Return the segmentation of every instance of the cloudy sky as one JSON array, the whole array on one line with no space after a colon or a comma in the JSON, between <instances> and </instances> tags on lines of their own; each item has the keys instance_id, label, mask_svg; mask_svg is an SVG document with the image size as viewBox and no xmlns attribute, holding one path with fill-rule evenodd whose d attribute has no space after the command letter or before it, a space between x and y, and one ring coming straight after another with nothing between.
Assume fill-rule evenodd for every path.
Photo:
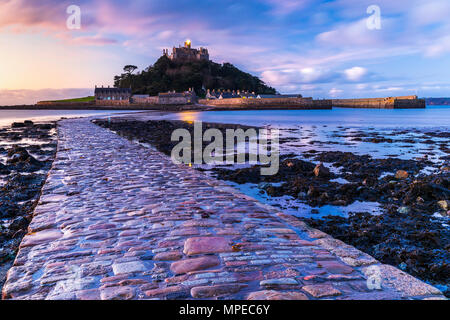
<instances>
[{"instance_id":1,"label":"cloudy sky","mask_svg":"<svg viewBox=\"0 0 450 320\"><path fill-rule=\"evenodd\" d=\"M0 104L34 103L38 100L92 95L94 85L112 85L113 76L120 73L124 64L135 64L142 69L152 64L162 54L162 49L181 44L189 37L195 46L209 47L212 60L219 62L230 62L242 69L261 77L268 84L275 87L282 93L300 93L318 98L341 97L375 97L414 94L437 97L450 96L450 0L292 0L175 0L171 1L151 0L69 0L0 0ZM67 9L71 4L81 7L81 30L67 29ZM381 29L368 28L367 20L372 15L366 12L370 5L377 5L381 10Z\"/></svg>"}]
</instances>

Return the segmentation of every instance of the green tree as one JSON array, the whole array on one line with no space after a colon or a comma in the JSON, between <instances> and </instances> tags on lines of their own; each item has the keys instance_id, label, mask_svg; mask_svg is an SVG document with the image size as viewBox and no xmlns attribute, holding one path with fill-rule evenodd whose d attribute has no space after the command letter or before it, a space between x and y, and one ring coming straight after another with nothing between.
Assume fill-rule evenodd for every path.
<instances>
[{"instance_id":1,"label":"green tree","mask_svg":"<svg viewBox=\"0 0 450 320\"><path fill-rule=\"evenodd\" d=\"M127 65L122 69L130 76L137 68L138 70L138 67L133 65Z\"/></svg>"},{"instance_id":2,"label":"green tree","mask_svg":"<svg viewBox=\"0 0 450 320\"><path fill-rule=\"evenodd\" d=\"M172 90L179 92L194 88L197 94L201 96L205 94L203 87L207 89L244 90L253 91L260 94L275 94L276 90L268 86L259 78L240 70L230 63L218 64L211 61L172 61L167 56L163 56L156 61L154 65L150 66L139 73L133 74L137 67L132 65L128 65L124 67L125 73L115 77L114 82L115 86L127 88L131 86L133 93L156 95L161 92L166 92Z\"/></svg>"}]
</instances>

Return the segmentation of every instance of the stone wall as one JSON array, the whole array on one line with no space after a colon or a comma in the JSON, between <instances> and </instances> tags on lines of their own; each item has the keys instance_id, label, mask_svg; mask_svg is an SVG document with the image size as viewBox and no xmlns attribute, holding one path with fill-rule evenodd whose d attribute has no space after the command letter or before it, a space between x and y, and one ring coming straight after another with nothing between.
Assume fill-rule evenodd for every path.
<instances>
[{"instance_id":1,"label":"stone wall","mask_svg":"<svg viewBox=\"0 0 450 320\"><path fill-rule=\"evenodd\" d=\"M191 99L193 98L185 96L175 97L171 97L159 96L159 99L157 103L161 105L179 105L190 104L192 103Z\"/></svg>"},{"instance_id":2,"label":"stone wall","mask_svg":"<svg viewBox=\"0 0 450 320\"><path fill-rule=\"evenodd\" d=\"M394 108L397 109L405 109L422 108L426 108L426 103L425 99L418 99L414 100L404 99L395 99Z\"/></svg>"},{"instance_id":3,"label":"stone wall","mask_svg":"<svg viewBox=\"0 0 450 320\"><path fill-rule=\"evenodd\" d=\"M332 100L314 100L311 98L278 98L256 99L230 98L232 99L225 99L211 100L203 99L199 100L200 104L216 107L231 108L240 108L275 109L279 108L288 109L332 109Z\"/></svg>"},{"instance_id":4,"label":"stone wall","mask_svg":"<svg viewBox=\"0 0 450 320\"><path fill-rule=\"evenodd\" d=\"M159 99L158 96L149 96L149 97L142 98L144 97L132 97L132 103L135 104L143 104L150 105L157 104L159 103Z\"/></svg>"},{"instance_id":5,"label":"stone wall","mask_svg":"<svg viewBox=\"0 0 450 320\"><path fill-rule=\"evenodd\" d=\"M419 108L426 108L425 100L416 98L418 96L402 96L400 97L372 98L364 99L333 99L332 102L334 107L355 108L363 108L396 109Z\"/></svg>"},{"instance_id":6,"label":"stone wall","mask_svg":"<svg viewBox=\"0 0 450 320\"><path fill-rule=\"evenodd\" d=\"M60 105L69 106L86 106L86 107L95 105L95 103L94 101L86 102L71 102L53 101L41 101L36 103L36 105L40 107L45 106L62 106Z\"/></svg>"},{"instance_id":7,"label":"stone wall","mask_svg":"<svg viewBox=\"0 0 450 320\"><path fill-rule=\"evenodd\" d=\"M128 100L96 100L95 103L98 106L130 106L130 101Z\"/></svg>"}]
</instances>

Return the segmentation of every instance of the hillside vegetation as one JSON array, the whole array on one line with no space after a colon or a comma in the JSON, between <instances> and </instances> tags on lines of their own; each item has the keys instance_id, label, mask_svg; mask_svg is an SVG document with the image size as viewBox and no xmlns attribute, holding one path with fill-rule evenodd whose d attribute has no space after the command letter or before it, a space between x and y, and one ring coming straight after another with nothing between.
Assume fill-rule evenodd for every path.
<instances>
[{"instance_id":1,"label":"hillside vegetation","mask_svg":"<svg viewBox=\"0 0 450 320\"><path fill-rule=\"evenodd\" d=\"M115 77L114 82L115 87L127 88L131 87L134 94L143 94L156 95L161 92L167 92L173 90L180 92L188 90L190 88L194 88L197 94L202 96L206 93L204 89L246 90L260 94L275 94L277 90L266 85L263 81L258 78L240 70L229 63L220 64L209 61L173 61L163 55L154 65L149 67L141 72L133 75L133 66L127 66L123 69L127 72Z\"/></svg>"},{"instance_id":2,"label":"hillside vegetation","mask_svg":"<svg viewBox=\"0 0 450 320\"><path fill-rule=\"evenodd\" d=\"M42 102L60 103L78 103L91 102L95 100L95 97L93 96L89 96L87 97L78 98L68 99L58 100L48 101L44 101Z\"/></svg>"}]
</instances>

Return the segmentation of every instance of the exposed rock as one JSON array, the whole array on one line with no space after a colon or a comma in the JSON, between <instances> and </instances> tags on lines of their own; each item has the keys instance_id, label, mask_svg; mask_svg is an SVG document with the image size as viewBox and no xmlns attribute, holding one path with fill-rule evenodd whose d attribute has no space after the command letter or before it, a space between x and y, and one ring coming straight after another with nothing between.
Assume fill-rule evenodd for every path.
<instances>
[{"instance_id":1,"label":"exposed rock","mask_svg":"<svg viewBox=\"0 0 450 320\"><path fill-rule=\"evenodd\" d=\"M445 200L440 200L442 201L438 201L438 203L437 203L440 208L445 211L449 210L449 201Z\"/></svg>"},{"instance_id":2,"label":"exposed rock","mask_svg":"<svg viewBox=\"0 0 450 320\"><path fill-rule=\"evenodd\" d=\"M26 124L25 123L15 122L11 124L11 127L14 128L21 128L26 127Z\"/></svg>"},{"instance_id":3,"label":"exposed rock","mask_svg":"<svg viewBox=\"0 0 450 320\"><path fill-rule=\"evenodd\" d=\"M409 176L408 172L403 170L398 170L395 175L395 178L400 180L407 179Z\"/></svg>"},{"instance_id":4,"label":"exposed rock","mask_svg":"<svg viewBox=\"0 0 450 320\"><path fill-rule=\"evenodd\" d=\"M29 154L25 148L18 146L14 146L8 151L7 158L7 163L12 169L20 171L30 172L34 172L39 170L43 167L43 163L42 163Z\"/></svg>"},{"instance_id":5,"label":"exposed rock","mask_svg":"<svg viewBox=\"0 0 450 320\"><path fill-rule=\"evenodd\" d=\"M410 208L405 206L401 206L403 207L398 208L397 212L401 214L408 214L410 212Z\"/></svg>"},{"instance_id":6,"label":"exposed rock","mask_svg":"<svg viewBox=\"0 0 450 320\"><path fill-rule=\"evenodd\" d=\"M6 166L0 162L0 175L6 175L10 174L10 170L8 170L7 166Z\"/></svg>"},{"instance_id":7,"label":"exposed rock","mask_svg":"<svg viewBox=\"0 0 450 320\"><path fill-rule=\"evenodd\" d=\"M12 222L9 227L11 230L15 230L24 229L28 226L29 222L28 220L23 217L19 216L20 217L15 218Z\"/></svg>"},{"instance_id":8,"label":"exposed rock","mask_svg":"<svg viewBox=\"0 0 450 320\"><path fill-rule=\"evenodd\" d=\"M330 175L330 170L321 163L314 168L313 172L316 177L325 178L329 177Z\"/></svg>"}]
</instances>

